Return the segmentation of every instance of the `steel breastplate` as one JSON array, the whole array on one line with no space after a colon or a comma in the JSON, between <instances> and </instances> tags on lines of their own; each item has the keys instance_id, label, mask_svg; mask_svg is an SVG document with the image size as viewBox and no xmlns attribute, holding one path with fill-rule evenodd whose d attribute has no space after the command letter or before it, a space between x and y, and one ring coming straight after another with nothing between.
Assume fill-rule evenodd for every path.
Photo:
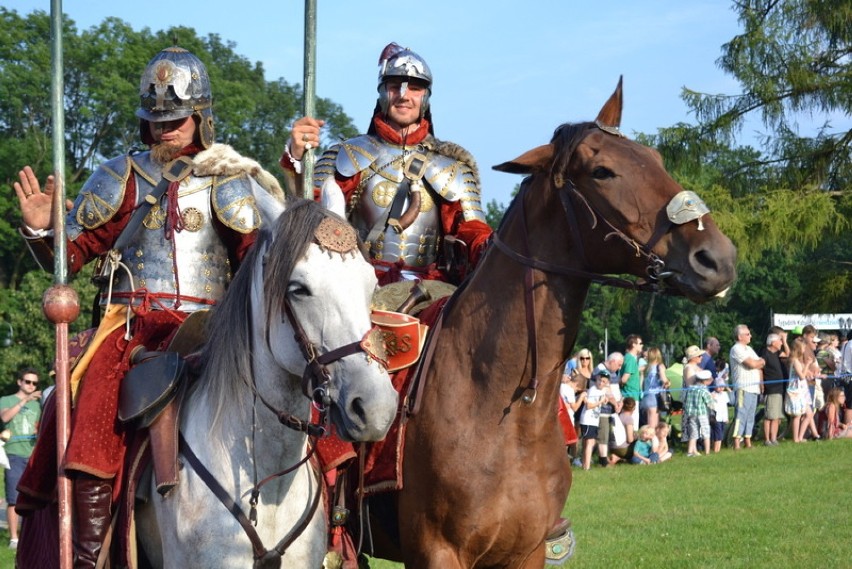
<instances>
[{"instance_id":1,"label":"steel breastplate","mask_svg":"<svg viewBox=\"0 0 852 569\"><path fill-rule=\"evenodd\" d=\"M363 170L358 191L360 197L351 204L350 221L357 230L362 239L366 239L376 223L387 221L389 208L404 179L403 164L408 155L414 152L425 152L421 147L407 148L404 152L401 147L386 145L376 145L380 152L367 169ZM397 233L393 228L387 227L369 244L371 259L393 263L401 259L407 265L413 267L424 267L437 261L441 234L440 206L434 193L428 187L421 191L420 212L412 224L401 233ZM408 195L403 204L402 211L406 211L412 199Z\"/></svg>"},{"instance_id":2,"label":"steel breastplate","mask_svg":"<svg viewBox=\"0 0 852 569\"><path fill-rule=\"evenodd\" d=\"M232 275L227 248L214 227L214 214L210 200L215 178L190 176L181 182L177 200L183 227L182 231L173 231L172 240L166 238L166 215L160 204L153 207L129 245L121 252L121 259L128 271L120 269L115 272L112 289L114 296L112 302L128 303L131 291L142 289L157 295L165 306L172 307L177 295L181 297L181 311L192 311L207 307L222 298ZM155 180L147 174L146 161L140 160L135 169L138 202L153 189Z\"/></svg>"}]
</instances>

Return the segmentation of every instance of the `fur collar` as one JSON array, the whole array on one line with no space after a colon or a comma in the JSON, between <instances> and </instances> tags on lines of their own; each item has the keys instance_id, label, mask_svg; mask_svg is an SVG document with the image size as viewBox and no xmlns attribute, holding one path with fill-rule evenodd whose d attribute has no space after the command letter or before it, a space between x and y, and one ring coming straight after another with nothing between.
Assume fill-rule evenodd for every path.
<instances>
[{"instance_id":1,"label":"fur collar","mask_svg":"<svg viewBox=\"0 0 852 569\"><path fill-rule=\"evenodd\" d=\"M217 143L196 155L193 161L195 165L193 171L196 176L233 176L245 173L254 178L257 183L280 201L284 202L284 193L277 179L254 160L241 155L229 145Z\"/></svg>"}]
</instances>

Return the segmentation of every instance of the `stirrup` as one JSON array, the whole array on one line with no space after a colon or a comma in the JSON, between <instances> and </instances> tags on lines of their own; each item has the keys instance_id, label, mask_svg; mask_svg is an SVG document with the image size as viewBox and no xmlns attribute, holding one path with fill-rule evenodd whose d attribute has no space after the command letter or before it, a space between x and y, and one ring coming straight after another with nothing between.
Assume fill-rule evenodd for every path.
<instances>
[{"instance_id":1,"label":"stirrup","mask_svg":"<svg viewBox=\"0 0 852 569\"><path fill-rule=\"evenodd\" d=\"M545 543L545 560L547 565L561 565L573 556L576 544L573 530L571 525L571 521L566 519L561 519L547 537Z\"/></svg>"}]
</instances>

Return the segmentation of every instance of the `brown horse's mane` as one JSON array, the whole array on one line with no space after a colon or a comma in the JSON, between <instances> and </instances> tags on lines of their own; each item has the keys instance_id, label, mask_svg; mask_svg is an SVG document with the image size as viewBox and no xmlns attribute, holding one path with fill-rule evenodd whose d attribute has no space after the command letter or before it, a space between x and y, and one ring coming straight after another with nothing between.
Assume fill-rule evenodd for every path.
<instances>
[{"instance_id":1,"label":"brown horse's mane","mask_svg":"<svg viewBox=\"0 0 852 569\"><path fill-rule=\"evenodd\" d=\"M552 176L557 173L566 171L570 159L579 144L591 130L599 128L595 122L589 121L574 123L564 123L556 128L550 142L554 149L554 159L549 174ZM520 190L510 203L497 229L499 233L505 220L509 218L511 212L519 197L523 195L525 189L531 182L533 176L528 176L521 182Z\"/></svg>"}]
</instances>

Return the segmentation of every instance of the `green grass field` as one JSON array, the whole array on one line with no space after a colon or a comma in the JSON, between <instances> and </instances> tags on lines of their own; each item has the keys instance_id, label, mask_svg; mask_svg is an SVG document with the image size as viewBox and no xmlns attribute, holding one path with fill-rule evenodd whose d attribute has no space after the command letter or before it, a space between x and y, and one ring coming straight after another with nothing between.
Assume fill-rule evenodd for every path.
<instances>
[{"instance_id":1,"label":"green grass field","mask_svg":"<svg viewBox=\"0 0 852 569\"><path fill-rule=\"evenodd\" d=\"M783 442L777 447L735 451L725 449L717 455L687 458L681 453L665 464L646 466L621 466L575 472L574 481L563 515L572 519L577 545L574 557L563 566L571 569L633 567L755 568L852 567L852 526L849 522L848 502L852 469L852 440L802 443ZM398 568L402 565L371 559L372 569Z\"/></svg>"},{"instance_id":2,"label":"green grass field","mask_svg":"<svg viewBox=\"0 0 852 569\"><path fill-rule=\"evenodd\" d=\"M849 567L852 554L852 527L849 523L849 484L852 473L852 440L800 443L783 442L779 447L768 448L761 446L737 452L725 448L720 455L687 458L679 452L670 463L648 466L622 466L575 472L574 483L563 515L572 519L578 545L574 558L564 565L568 568L667 567L724 568L836 568ZM14 568L14 554L5 547L9 536L2 531L0 550L0 569ZM372 569L397 569L402 565L371 559Z\"/></svg>"}]
</instances>

